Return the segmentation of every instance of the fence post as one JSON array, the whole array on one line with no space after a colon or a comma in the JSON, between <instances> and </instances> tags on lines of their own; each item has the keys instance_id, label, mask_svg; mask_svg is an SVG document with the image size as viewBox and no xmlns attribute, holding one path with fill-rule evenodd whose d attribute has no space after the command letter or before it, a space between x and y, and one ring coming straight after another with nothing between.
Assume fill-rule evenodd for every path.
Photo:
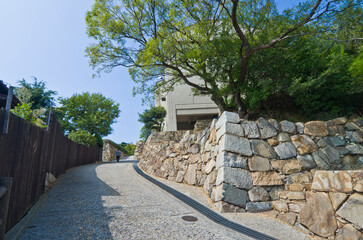
<instances>
[{"instance_id":1,"label":"fence post","mask_svg":"<svg viewBox=\"0 0 363 240\"><path fill-rule=\"evenodd\" d=\"M11 190L12 182L13 178L7 177L0 177L0 239L4 239L6 229L7 225L7 219L9 203Z\"/></svg>"},{"instance_id":2,"label":"fence post","mask_svg":"<svg viewBox=\"0 0 363 240\"><path fill-rule=\"evenodd\" d=\"M7 134L8 132L9 120L10 116L10 112L12 100L13 91L14 87L10 86L8 90L8 93L6 102L6 106L4 116L4 121L2 130L2 134Z\"/></svg>"},{"instance_id":3,"label":"fence post","mask_svg":"<svg viewBox=\"0 0 363 240\"><path fill-rule=\"evenodd\" d=\"M51 103L49 110L47 118L47 126L46 130L49 131L51 121L52 115L52 105Z\"/></svg>"}]
</instances>

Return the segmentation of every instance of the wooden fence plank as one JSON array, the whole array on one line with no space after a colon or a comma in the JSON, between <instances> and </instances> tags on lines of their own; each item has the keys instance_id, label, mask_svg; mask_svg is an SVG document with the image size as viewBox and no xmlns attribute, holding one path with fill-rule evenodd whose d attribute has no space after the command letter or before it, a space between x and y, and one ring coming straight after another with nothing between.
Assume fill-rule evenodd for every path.
<instances>
[{"instance_id":1,"label":"wooden fence plank","mask_svg":"<svg viewBox=\"0 0 363 240\"><path fill-rule=\"evenodd\" d=\"M38 127L10 113L9 119L8 134L0 136L0 177L12 177L13 181L6 225L8 230L17 223L36 202L44 192L46 173L51 173L57 177L69 168L85 164L101 161L101 148L89 147L73 142L63 135L58 123L55 118L50 121L49 131ZM2 126L5 111L0 108L0 126Z\"/></svg>"}]
</instances>

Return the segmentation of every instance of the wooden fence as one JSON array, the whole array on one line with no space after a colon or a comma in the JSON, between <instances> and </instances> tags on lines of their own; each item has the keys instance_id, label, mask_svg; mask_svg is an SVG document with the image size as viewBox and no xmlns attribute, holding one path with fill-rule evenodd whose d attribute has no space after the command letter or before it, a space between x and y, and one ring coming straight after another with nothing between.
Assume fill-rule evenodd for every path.
<instances>
[{"instance_id":1,"label":"wooden fence","mask_svg":"<svg viewBox=\"0 0 363 240\"><path fill-rule=\"evenodd\" d=\"M0 136L0 177L12 177L13 179L7 219L6 224L8 230L16 224L37 201L44 192L46 173L52 173L56 178L68 169L77 166L101 161L102 153L102 149L95 147L89 147L75 143L64 136L55 117L54 117L49 126L49 130L38 127L15 115L11 114L9 123L8 134ZM0 108L0 126L3 126L4 112L6 111Z\"/></svg>"}]
</instances>

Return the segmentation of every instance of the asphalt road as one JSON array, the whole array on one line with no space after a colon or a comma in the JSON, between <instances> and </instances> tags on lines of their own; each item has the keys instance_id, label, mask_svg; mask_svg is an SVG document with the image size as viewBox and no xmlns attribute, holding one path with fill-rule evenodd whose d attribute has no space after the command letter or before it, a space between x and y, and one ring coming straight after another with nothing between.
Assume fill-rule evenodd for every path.
<instances>
[{"instance_id":1,"label":"asphalt road","mask_svg":"<svg viewBox=\"0 0 363 240\"><path fill-rule=\"evenodd\" d=\"M17 227L22 231L16 237L20 239L142 239L250 239L245 235L232 230L214 222L203 215L136 173L132 166L134 162L125 160L118 163L114 162L110 163L93 164L74 168L69 170L57 180L56 184L41 200L35 210L31 211L22 227ZM223 216L238 223L278 239L308 239L300 232L276 220L257 214L224 214ZM213 210L213 206L199 188L174 183L159 179L157 179L195 199L204 205ZM181 218L188 215L198 218L197 222L187 222Z\"/></svg>"}]
</instances>

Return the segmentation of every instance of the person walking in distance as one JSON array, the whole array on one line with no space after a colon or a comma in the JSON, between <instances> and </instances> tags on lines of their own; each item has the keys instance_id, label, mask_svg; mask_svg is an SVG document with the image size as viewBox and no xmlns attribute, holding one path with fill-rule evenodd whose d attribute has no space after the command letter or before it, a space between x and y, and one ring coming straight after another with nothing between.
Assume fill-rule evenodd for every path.
<instances>
[{"instance_id":1,"label":"person walking in distance","mask_svg":"<svg viewBox=\"0 0 363 240\"><path fill-rule=\"evenodd\" d=\"M117 150L116 153L116 159L118 163L120 160L121 155L121 151L119 150Z\"/></svg>"}]
</instances>

